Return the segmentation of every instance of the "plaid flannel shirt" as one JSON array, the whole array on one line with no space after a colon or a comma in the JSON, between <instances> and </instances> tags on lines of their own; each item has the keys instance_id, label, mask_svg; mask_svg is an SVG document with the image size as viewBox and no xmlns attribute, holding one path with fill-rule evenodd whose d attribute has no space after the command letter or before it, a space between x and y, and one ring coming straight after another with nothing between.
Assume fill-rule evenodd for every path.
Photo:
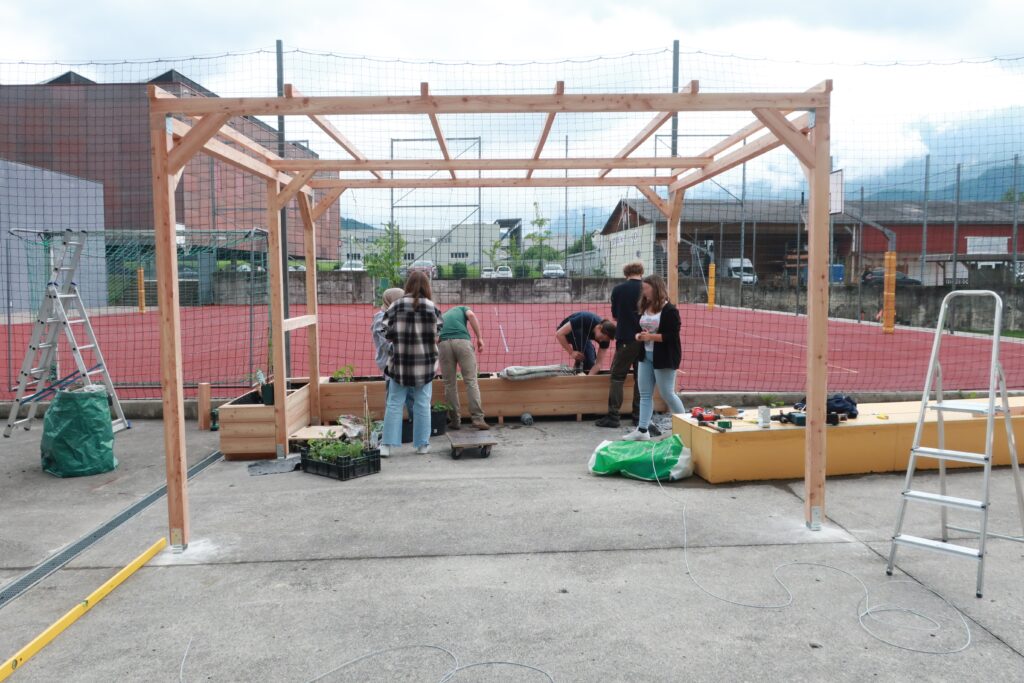
<instances>
[{"instance_id":1,"label":"plaid flannel shirt","mask_svg":"<svg viewBox=\"0 0 1024 683\"><path fill-rule=\"evenodd\" d=\"M406 295L392 304L384 314L385 338L393 344L393 351L387 365L386 374L403 386L418 387L434 379L438 352L437 342L443 322L441 312L433 302L427 299L420 299L419 307L413 309L413 296Z\"/></svg>"}]
</instances>

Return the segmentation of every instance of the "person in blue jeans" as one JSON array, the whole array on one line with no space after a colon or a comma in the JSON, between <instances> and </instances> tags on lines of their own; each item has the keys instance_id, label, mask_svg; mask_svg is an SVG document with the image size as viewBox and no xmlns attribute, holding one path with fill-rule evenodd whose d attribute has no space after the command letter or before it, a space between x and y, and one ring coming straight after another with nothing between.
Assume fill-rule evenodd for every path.
<instances>
[{"instance_id":1,"label":"person in blue jeans","mask_svg":"<svg viewBox=\"0 0 1024 683\"><path fill-rule=\"evenodd\" d=\"M431 430L430 407L432 387L438 355L437 343L443 322L440 310L433 302L430 281L425 273L416 271L410 274L405 284L403 297L397 300L385 311L383 319L385 338L394 346L385 371L390 381L385 412L384 429L380 455L386 457L391 455L392 449L400 446L402 410L408 394L412 393L414 401L413 418L413 444L418 455L429 452L429 439Z\"/></svg>"},{"instance_id":2,"label":"person in blue jeans","mask_svg":"<svg viewBox=\"0 0 1024 683\"><path fill-rule=\"evenodd\" d=\"M636 334L636 340L644 343L645 348L638 367L638 378L640 394L640 418L637 428L625 436L624 440L645 441L650 439L649 426L653 411L653 391L655 384L672 414L686 412L682 402L675 392L675 376L681 361L681 345L680 336L681 322L678 310L668 299L667 289L663 279L656 275L649 275L642 280L642 293L639 304L641 331Z\"/></svg>"},{"instance_id":3,"label":"person in blue jeans","mask_svg":"<svg viewBox=\"0 0 1024 683\"><path fill-rule=\"evenodd\" d=\"M386 372L387 363L392 353L393 346L385 337L385 330L383 321L384 315L393 302L403 297L405 293L402 288L389 288L383 292L381 306L372 319L371 328L371 333L375 348L375 363L385 378L385 397L388 391L391 381ZM411 420L414 408L413 395L408 393L406 399L406 410Z\"/></svg>"}]
</instances>

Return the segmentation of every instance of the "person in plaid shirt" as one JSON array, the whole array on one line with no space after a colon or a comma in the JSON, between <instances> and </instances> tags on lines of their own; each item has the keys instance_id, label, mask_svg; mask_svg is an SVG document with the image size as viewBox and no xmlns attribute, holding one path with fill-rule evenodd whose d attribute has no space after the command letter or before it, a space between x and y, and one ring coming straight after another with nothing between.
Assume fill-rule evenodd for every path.
<instances>
[{"instance_id":1,"label":"person in plaid shirt","mask_svg":"<svg viewBox=\"0 0 1024 683\"><path fill-rule=\"evenodd\" d=\"M417 271L410 274L404 286L405 295L393 303L384 314L385 338L394 345L384 373L392 380L389 384L384 423L384 431L380 454L385 457L389 456L392 448L400 447L402 411L407 395L411 393L414 401L413 420L413 444L420 455L429 451L430 423L430 404L432 396L432 386L438 354L437 345L440 329L443 323L441 312L433 302L430 281L425 273Z\"/></svg>"}]
</instances>

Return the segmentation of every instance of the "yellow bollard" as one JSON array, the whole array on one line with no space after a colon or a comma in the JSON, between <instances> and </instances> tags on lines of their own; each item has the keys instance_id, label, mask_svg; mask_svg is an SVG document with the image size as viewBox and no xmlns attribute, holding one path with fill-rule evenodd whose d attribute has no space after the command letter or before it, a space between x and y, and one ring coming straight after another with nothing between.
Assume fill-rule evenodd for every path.
<instances>
[{"instance_id":1,"label":"yellow bollard","mask_svg":"<svg viewBox=\"0 0 1024 683\"><path fill-rule=\"evenodd\" d=\"M140 267L137 270L137 281L138 301L139 313L146 313L145 285L144 276L144 269Z\"/></svg>"},{"instance_id":2,"label":"yellow bollard","mask_svg":"<svg viewBox=\"0 0 1024 683\"><path fill-rule=\"evenodd\" d=\"M707 310L710 311L714 309L716 290L715 292L716 264L714 263L710 263L708 271L708 297Z\"/></svg>"},{"instance_id":3,"label":"yellow bollard","mask_svg":"<svg viewBox=\"0 0 1024 683\"><path fill-rule=\"evenodd\" d=\"M896 252L885 252L884 259L883 302L883 314L882 327L883 333L890 334L894 334L895 326L895 284Z\"/></svg>"},{"instance_id":4,"label":"yellow bollard","mask_svg":"<svg viewBox=\"0 0 1024 683\"><path fill-rule=\"evenodd\" d=\"M0 681L6 680L9 676L84 614L88 611L166 546L166 539L161 538L140 555L68 612L0 666Z\"/></svg>"}]
</instances>

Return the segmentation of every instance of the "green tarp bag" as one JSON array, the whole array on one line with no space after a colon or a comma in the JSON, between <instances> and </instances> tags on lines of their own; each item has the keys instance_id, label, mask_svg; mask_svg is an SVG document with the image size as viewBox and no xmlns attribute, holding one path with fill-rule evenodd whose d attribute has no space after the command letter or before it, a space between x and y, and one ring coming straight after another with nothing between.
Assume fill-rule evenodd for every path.
<instances>
[{"instance_id":1,"label":"green tarp bag","mask_svg":"<svg viewBox=\"0 0 1024 683\"><path fill-rule=\"evenodd\" d=\"M58 477L73 477L94 475L114 470L118 464L113 452L113 434L111 414L106 390L96 391L59 391L44 415L44 427L41 442L42 470Z\"/></svg>"},{"instance_id":2,"label":"green tarp bag","mask_svg":"<svg viewBox=\"0 0 1024 683\"><path fill-rule=\"evenodd\" d=\"M673 481L691 476L693 472L692 459L690 449L685 447L679 436L674 434L671 438L655 441L603 441L592 454L588 467L591 473L598 475L621 474L627 477L648 481Z\"/></svg>"}]
</instances>

